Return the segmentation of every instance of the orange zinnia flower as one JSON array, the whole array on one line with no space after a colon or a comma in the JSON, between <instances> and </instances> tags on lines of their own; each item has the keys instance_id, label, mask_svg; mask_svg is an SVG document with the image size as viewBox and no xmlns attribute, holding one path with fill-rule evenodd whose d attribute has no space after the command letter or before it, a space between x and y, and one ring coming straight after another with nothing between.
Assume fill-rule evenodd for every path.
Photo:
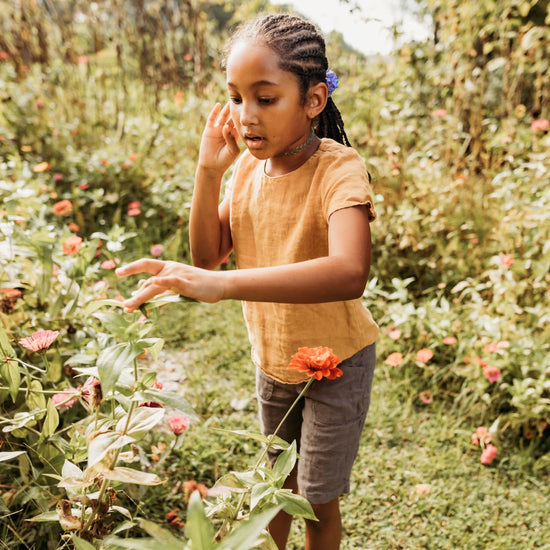
<instances>
[{"instance_id":1,"label":"orange zinnia flower","mask_svg":"<svg viewBox=\"0 0 550 550\"><path fill-rule=\"evenodd\" d=\"M432 359L434 354L431 350L425 348L418 351L416 355L416 361L423 363L425 363Z\"/></svg>"},{"instance_id":2,"label":"orange zinnia flower","mask_svg":"<svg viewBox=\"0 0 550 550\"><path fill-rule=\"evenodd\" d=\"M82 238L76 235L72 235L72 236L66 239L62 245L63 253L67 255L72 255L77 254L82 246L83 242Z\"/></svg>"},{"instance_id":3,"label":"orange zinnia flower","mask_svg":"<svg viewBox=\"0 0 550 550\"><path fill-rule=\"evenodd\" d=\"M57 216L65 216L71 213L72 209L72 202L66 199L64 199L54 204L53 209L53 214Z\"/></svg>"},{"instance_id":4,"label":"orange zinnia flower","mask_svg":"<svg viewBox=\"0 0 550 550\"><path fill-rule=\"evenodd\" d=\"M50 170L51 168L50 164L48 162L44 161L33 167L33 172L38 173L44 172Z\"/></svg>"},{"instance_id":5,"label":"orange zinnia flower","mask_svg":"<svg viewBox=\"0 0 550 550\"><path fill-rule=\"evenodd\" d=\"M295 369L305 373L309 376L319 380L325 377L331 380L342 376L343 372L338 366L341 361L333 352L330 348L321 346L314 348L309 348L305 347L299 348L297 353L292 356L291 361L287 368Z\"/></svg>"},{"instance_id":6,"label":"orange zinnia flower","mask_svg":"<svg viewBox=\"0 0 550 550\"><path fill-rule=\"evenodd\" d=\"M390 366L398 366L403 360L403 355L399 352L393 352L386 358L385 363Z\"/></svg>"},{"instance_id":7,"label":"orange zinnia flower","mask_svg":"<svg viewBox=\"0 0 550 550\"><path fill-rule=\"evenodd\" d=\"M27 349L31 351L38 351L49 348L56 339L59 334L59 331L41 330L34 333L30 336L19 340L19 344Z\"/></svg>"}]
</instances>

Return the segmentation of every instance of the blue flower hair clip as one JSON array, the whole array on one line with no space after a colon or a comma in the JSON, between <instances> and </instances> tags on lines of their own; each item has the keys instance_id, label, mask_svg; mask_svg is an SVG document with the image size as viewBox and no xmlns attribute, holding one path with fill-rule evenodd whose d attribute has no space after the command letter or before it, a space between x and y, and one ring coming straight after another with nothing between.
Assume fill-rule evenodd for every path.
<instances>
[{"instance_id":1,"label":"blue flower hair clip","mask_svg":"<svg viewBox=\"0 0 550 550\"><path fill-rule=\"evenodd\" d=\"M339 84L337 76L332 70L328 69L327 68L326 75L326 84L327 82L329 96L331 96L334 91L338 88Z\"/></svg>"}]
</instances>

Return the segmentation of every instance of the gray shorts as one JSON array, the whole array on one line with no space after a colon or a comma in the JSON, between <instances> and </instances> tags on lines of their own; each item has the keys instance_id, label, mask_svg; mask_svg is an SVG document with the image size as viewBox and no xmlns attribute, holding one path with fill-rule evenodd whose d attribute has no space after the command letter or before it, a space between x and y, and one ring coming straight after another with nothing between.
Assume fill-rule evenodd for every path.
<instances>
[{"instance_id":1,"label":"gray shorts","mask_svg":"<svg viewBox=\"0 0 550 550\"><path fill-rule=\"evenodd\" d=\"M325 379L314 381L300 402L293 410L277 434L288 443L296 440L300 457L298 461L298 485L300 493L313 504L322 504L330 501L349 491L351 469L358 452L359 444L369 404L376 359L375 343L354 354L339 365L345 374L334 380ZM284 384L272 379L257 368L256 375L256 386L261 427L264 435L271 435L306 384ZM270 450L269 458L273 463L278 453Z\"/></svg>"}]
</instances>

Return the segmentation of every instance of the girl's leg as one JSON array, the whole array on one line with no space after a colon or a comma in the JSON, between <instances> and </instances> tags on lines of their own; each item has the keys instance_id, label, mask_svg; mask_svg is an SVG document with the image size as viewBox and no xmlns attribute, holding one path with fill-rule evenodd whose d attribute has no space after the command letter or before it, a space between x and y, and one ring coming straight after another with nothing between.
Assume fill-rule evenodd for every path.
<instances>
[{"instance_id":1,"label":"girl's leg","mask_svg":"<svg viewBox=\"0 0 550 550\"><path fill-rule=\"evenodd\" d=\"M286 546L292 520L292 516L281 510L269 524L269 532L280 550L283 550ZM291 489L296 493L298 488L297 483L297 470L296 466L289 475L284 484L284 488Z\"/></svg>"},{"instance_id":2,"label":"girl's leg","mask_svg":"<svg viewBox=\"0 0 550 550\"><path fill-rule=\"evenodd\" d=\"M338 497L324 504L318 505L313 505L313 509L319 521L306 520L306 533L305 550L339 550L341 541L342 527Z\"/></svg>"}]
</instances>

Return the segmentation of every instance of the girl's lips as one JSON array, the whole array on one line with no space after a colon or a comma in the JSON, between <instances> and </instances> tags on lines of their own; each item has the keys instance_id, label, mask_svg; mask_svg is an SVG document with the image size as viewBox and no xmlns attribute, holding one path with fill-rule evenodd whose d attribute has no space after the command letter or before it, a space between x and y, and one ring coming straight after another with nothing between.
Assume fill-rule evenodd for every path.
<instances>
[{"instance_id":1,"label":"girl's lips","mask_svg":"<svg viewBox=\"0 0 550 550\"><path fill-rule=\"evenodd\" d=\"M248 149L253 150L261 149L262 148L265 141L263 138L256 136L246 136L245 135L244 140L248 148Z\"/></svg>"}]
</instances>

